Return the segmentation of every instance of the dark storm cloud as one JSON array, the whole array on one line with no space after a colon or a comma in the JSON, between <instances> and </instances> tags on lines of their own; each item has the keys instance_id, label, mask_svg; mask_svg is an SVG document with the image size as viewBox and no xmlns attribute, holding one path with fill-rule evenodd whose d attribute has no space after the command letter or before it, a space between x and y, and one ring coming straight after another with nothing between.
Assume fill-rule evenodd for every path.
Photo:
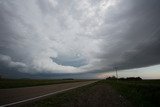
<instances>
[{"instance_id":1,"label":"dark storm cloud","mask_svg":"<svg viewBox=\"0 0 160 107\"><path fill-rule=\"evenodd\" d=\"M1 0L0 5L0 73L4 75L5 74L14 77L19 73L19 77L29 77L31 74L33 77L65 78L78 77L96 77L98 71L99 72L112 71L114 66L118 66L119 69L128 69L137 68L160 64L160 13L160 0L118 0L85 1L66 1L61 2L54 0L33 0L23 1L17 0L13 1L7 0Z\"/></svg>"},{"instance_id":2,"label":"dark storm cloud","mask_svg":"<svg viewBox=\"0 0 160 107\"><path fill-rule=\"evenodd\" d=\"M58 56L57 58L53 58L51 57L52 60L58 64L68 66L80 67L86 65L86 60L82 58L72 58L74 57L70 58L66 58L65 56Z\"/></svg>"},{"instance_id":3,"label":"dark storm cloud","mask_svg":"<svg viewBox=\"0 0 160 107\"><path fill-rule=\"evenodd\" d=\"M113 69L114 66L118 66L120 70L121 69L127 69L143 67L159 64L160 62L160 41L159 43L160 37L160 13L159 15L160 9L160 2L157 0L153 0L151 1L147 0L143 0L137 1L139 0L135 0L133 1L132 2L132 8L126 13L128 14L121 14L125 16L122 16L118 18L120 19L115 18L115 23L122 20L122 19L130 21L129 22L128 27L126 31L117 34L119 35L114 39L119 39L119 40L116 44L114 41L116 41L117 40L113 40L113 42L114 47L109 54L98 56L103 58L102 64L103 63L108 65L108 61L111 61L111 65L110 63L109 66L104 69L108 70ZM119 29L124 26L122 25L118 27L120 28ZM117 37L119 36L123 38L122 39ZM101 49L106 49L106 46Z\"/></svg>"},{"instance_id":4,"label":"dark storm cloud","mask_svg":"<svg viewBox=\"0 0 160 107\"><path fill-rule=\"evenodd\" d=\"M124 57L125 61L116 65L120 66L118 67L122 69L127 69L136 68L149 66L159 64L160 62L160 41L159 43L160 38L155 38L158 39L149 43L151 44L147 44L144 46L140 46L136 48L136 52L134 53L135 52L131 53L126 53L126 55Z\"/></svg>"}]
</instances>

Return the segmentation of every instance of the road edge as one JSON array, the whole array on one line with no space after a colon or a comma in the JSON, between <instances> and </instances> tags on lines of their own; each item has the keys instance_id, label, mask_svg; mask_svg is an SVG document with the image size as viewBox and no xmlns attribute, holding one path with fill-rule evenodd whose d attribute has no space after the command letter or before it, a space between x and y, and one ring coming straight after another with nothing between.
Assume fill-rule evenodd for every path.
<instances>
[{"instance_id":1,"label":"road edge","mask_svg":"<svg viewBox=\"0 0 160 107\"><path fill-rule=\"evenodd\" d=\"M16 105L18 104L27 102L38 99L52 95L56 94L70 90L78 88L84 86L97 82L98 81L92 81L94 82L84 84L82 85L69 88L62 90L50 93L39 96L31 98L24 100L19 101L7 104L1 105L0 106L1 107L6 107Z\"/></svg>"}]
</instances>

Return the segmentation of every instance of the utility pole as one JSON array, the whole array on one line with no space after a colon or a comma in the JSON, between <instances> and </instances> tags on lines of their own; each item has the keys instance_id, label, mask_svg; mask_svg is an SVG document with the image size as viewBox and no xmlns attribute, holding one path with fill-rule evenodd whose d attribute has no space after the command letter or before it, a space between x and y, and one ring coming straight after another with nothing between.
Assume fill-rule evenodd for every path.
<instances>
[{"instance_id":1,"label":"utility pole","mask_svg":"<svg viewBox=\"0 0 160 107\"><path fill-rule=\"evenodd\" d=\"M117 71L118 67L116 66L115 65L116 77L118 82L118 72Z\"/></svg>"}]
</instances>

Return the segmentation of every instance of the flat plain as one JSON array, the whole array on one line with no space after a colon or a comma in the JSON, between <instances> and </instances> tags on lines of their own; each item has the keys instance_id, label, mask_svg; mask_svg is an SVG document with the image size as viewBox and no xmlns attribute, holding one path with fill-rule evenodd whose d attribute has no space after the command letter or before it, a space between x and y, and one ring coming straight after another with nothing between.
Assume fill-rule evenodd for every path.
<instances>
[{"instance_id":1,"label":"flat plain","mask_svg":"<svg viewBox=\"0 0 160 107\"><path fill-rule=\"evenodd\" d=\"M69 90L46 97L42 99L19 105L19 106L26 107L160 107L160 80L141 80L137 81L125 80L98 80L97 82L84 86L74 89ZM24 80L20 82L20 80L15 80L10 82L8 86L9 87L1 87L4 89L0 89L1 90L5 90L7 89L4 88L8 88L7 91L8 90L17 89L14 87L19 87L20 90L22 86L25 89L30 88L34 88L34 86L38 87L42 87L47 90L51 85L51 84L56 85L57 91L60 90L57 88L63 87L63 89L67 88L62 84L77 84L77 85L89 80ZM11 86L11 83L19 83L17 84L13 84L15 85ZM38 89L35 93L39 94ZM52 89L49 91L52 92ZM20 84L24 84L22 85L18 85ZM5 84L8 82L8 79L6 83ZM3 86L2 83L1 86Z\"/></svg>"},{"instance_id":2,"label":"flat plain","mask_svg":"<svg viewBox=\"0 0 160 107\"><path fill-rule=\"evenodd\" d=\"M107 80L102 80L92 84L62 93L58 94L42 100L26 105L24 106L29 107L77 107L160 107L160 80L151 80L131 81L125 81Z\"/></svg>"}]
</instances>

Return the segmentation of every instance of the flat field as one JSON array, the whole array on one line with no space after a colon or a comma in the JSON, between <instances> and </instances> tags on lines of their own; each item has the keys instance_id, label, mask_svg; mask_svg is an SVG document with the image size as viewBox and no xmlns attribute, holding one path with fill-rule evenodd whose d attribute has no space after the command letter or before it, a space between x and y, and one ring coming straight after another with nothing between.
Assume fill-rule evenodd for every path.
<instances>
[{"instance_id":1,"label":"flat field","mask_svg":"<svg viewBox=\"0 0 160 107\"><path fill-rule=\"evenodd\" d=\"M132 81L124 81L108 80L102 80L92 84L62 93L58 94L36 102L25 105L27 107L75 107L123 107L160 107L160 80L152 80Z\"/></svg>"},{"instance_id":2,"label":"flat field","mask_svg":"<svg viewBox=\"0 0 160 107\"><path fill-rule=\"evenodd\" d=\"M127 99L135 105L133 106L140 107L160 107L160 80L150 80L134 81L117 81L119 82L114 81L104 80L105 81L101 81L101 83L110 84L113 88L114 89Z\"/></svg>"},{"instance_id":3,"label":"flat field","mask_svg":"<svg viewBox=\"0 0 160 107\"><path fill-rule=\"evenodd\" d=\"M77 82L84 81L88 81L86 80L80 80L76 79L78 80L66 79L47 79L49 80L45 79L47 80L43 79L41 80L39 79L0 79L0 89L14 88L25 87L37 86L46 85L57 84L64 83Z\"/></svg>"}]
</instances>

